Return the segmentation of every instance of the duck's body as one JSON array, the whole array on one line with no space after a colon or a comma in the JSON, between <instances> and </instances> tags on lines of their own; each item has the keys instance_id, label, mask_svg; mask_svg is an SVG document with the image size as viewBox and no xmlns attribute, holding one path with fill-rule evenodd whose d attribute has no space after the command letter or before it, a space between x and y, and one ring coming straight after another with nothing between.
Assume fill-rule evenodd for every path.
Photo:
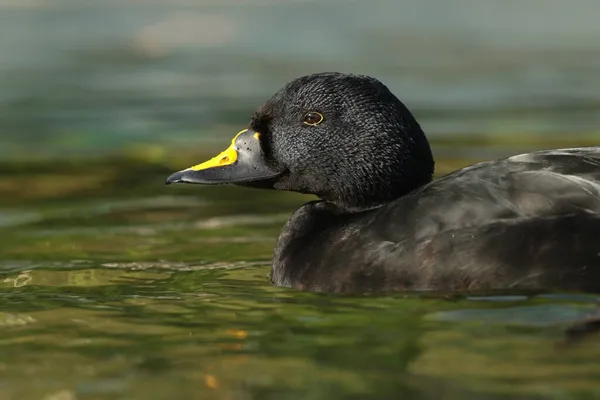
<instances>
[{"instance_id":1,"label":"duck's body","mask_svg":"<svg viewBox=\"0 0 600 400\"><path fill-rule=\"evenodd\" d=\"M273 261L272 280L276 285L315 291L340 292L423 290L553 289L595 291L600 288L600 147L536 152L497 161L477 164L444 176L380 208L348 214L323 201L308 203L295 212L285 226L276 247Z\"/></svg>"},{"instance_id":2,"label":"duck's body","mask_svg":"<svg viewBox=\"0 0 600 400\"><path fill-rule=\"evenodd\" d=\"M288 84L257 111L248 128L235 137L230 148L210 161L172 175L167 181L205 184L226 183L315 194L322 199L304 205L292 215L283 229L274 252L271 280L274 284L306 290L334 292L360 292L406 290L477 291L493 289L575 290L600 292L600 147L542 151L474 165L432 181L433 159L427 140L420 127L402 103L377 80L365 76L325 73L300 78Z\"/></svg>"}]
</instances>

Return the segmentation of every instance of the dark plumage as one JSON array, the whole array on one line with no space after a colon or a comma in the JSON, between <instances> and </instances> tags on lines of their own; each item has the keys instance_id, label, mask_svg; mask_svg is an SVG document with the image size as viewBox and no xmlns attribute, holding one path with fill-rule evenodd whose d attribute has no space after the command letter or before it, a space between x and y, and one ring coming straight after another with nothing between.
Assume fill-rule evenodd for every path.
<instances>
[{"instance_id":1,"label":"dark plumage","mask_svg":"<svg viewBox=\"0 0 600 400\"><path fill-rule=\"evenodd\" d=\"M370 77L337 73L321 73L300 78L289 83L257 110L249 125L234 141L229 149L209 162L172 175L167 182L208 183L229 183L314 194L321 199L304 205L293 214L284 227L274 252L272 271L273 284L306 290L340 292L357 292L403 290L467 290L516 289L600 291L600 147L542 151L474 165L432 181L434 162L427 139L411 113L381 82ZM235 160L224 158L233 151Z\"/></svg>"}]
</instances>

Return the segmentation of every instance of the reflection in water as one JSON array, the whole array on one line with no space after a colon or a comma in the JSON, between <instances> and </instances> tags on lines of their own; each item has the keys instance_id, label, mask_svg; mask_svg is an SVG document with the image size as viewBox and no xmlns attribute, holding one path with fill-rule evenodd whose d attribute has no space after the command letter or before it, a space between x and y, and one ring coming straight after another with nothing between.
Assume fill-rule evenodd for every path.
<instances>
[{"instance_id":1,"label":"reflection in water","mask_svg":"<svg viewBox=\"0 0 600 400\"><path fill-rule=\"evenodd\" d=\"M8 327L24 325L31 323L36 321L29 315L23 314L18 314L0 313L0 327Z\"/></svg>"},{"instance_id":2,"label":"reflection in water","mask_svg":"<svg viewBox=\"0 0 600 400\"><path fill-rule=\"evenodd\" d=\"M442 312L433 314L429 316L432 320L461 322L459 321L476 321L480 323L501 323L509 325L534 326L550 326L558 324L563 324L578 320L585 317L596 310L598 306L596 298L593 304L581 305L577 307L570 305L545 304L533 306L526 306L522 305L518 307L507 306L504 308L491 310L489 309L478 309L456 310Z\"/></svg>"},{"instance_id":3,"label":"reflection in water","mask_svg":"<svg viewBox=\"0 0 600 400\"><path fill-rule=\"evenodd\" d=\"M138 185L135 194L122 195L122 180L103 187L103 194L77 190L78 176L68 186L80 197L20 198L18 211L37 218L21 218L0 226L0 399L232 399L351 399L374 398L540 399L556 393L572 396L600 396L599 340L561 347L564 326L598 306L599 297L561 294L494 296L446 299L399 294L388 296L335 296L300 292L274 287L269 282L269 258L285 217L307 197L226 187L191 192L182 187L174 198L156 196L160 170ZM7 191L0 216L12 213L19 192ZM5 179L23 180L22 174Z\"/></svg>"},{"instance_id":4,"label":"reflection in water","mask_svg":"<svg viewBox=\"0 0 600 400\"><path fill-rule=\"evenodd\" d=\"M90 1L0 0L0 38L2 73L0 80L0 160L19 160L0 163L0 400L307 399L555 399L600 397L600 341L597 336L585 342L561 346L564 326L597 307L598 297L560 294L441 299L404 295L370 297L321 295L276 288L269 284L269 258L284 220L308 196L226 187L163 189L164 178L171 172L195 163L244 125L253 109L289 79L322 69L377 75L412 109L433 141L438 176L469 163L541 148L598 144L599 9L593 0L504 2L500 1L376 0L343 6L341 0ZM98 160L86 156L104 152L121 156ZM21 162L44 156L57 156L52 161ZM167 148L179 148L167 157L179 165L166 165Z\"/></svg>"},{"instance_id":5,"label":"reflection in water","mask_svg":"<svg viewBox=\"0 0 600 400\"><path fill-rule=\"evenodd\" d=\"M354 298L298 293L268 285L268 264L229 269L220 268L179 271L159 269L94 268L16 272L6 277L4 282L13 282L24 273L31 277L27 286L5 288L1 295L3 308L11 308L11 314L0 314L3 375L0 381L13 398L38 398L49 393L72 390L74 395L109 399L118 394L135 399L160 399L177 393L178 398L280 398L326 398L397 395L436 399L443 391L454 398L474 398L514 395L535 397L541 388L578 393L598 393L600 342L590 342L584 347L556 348L563 322L553 316L588 307L589 303L569 305L559 299L534 298L515 302L488 302L427 300L402 296ZM34 377L44 377L34 387L25 383Z\"/></svg>"}]
</instances>

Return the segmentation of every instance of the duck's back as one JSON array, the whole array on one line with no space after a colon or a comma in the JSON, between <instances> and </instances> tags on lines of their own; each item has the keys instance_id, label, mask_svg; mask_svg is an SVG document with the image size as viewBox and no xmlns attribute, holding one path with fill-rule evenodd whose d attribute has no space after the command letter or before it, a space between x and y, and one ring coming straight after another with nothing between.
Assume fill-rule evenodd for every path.
<instances>
[{"instance_id":1,"label":"duck's back","mask_svg":"<svg viewBox=\"0 0 600 400\"><path fill-rule=\"evenodd\" d=\"M547 290L571 290L600 291L600 148L593 147L537 152L515 156L502 160L477 164L445 176L379 209L351 216L332 214L324 204L309 205L298 211L285 228L275 253L273 269L275 283L306 289L348 292L379 290L477 290L523 288Z\"/></svg>"},{"instance_id":2,"label":"duck's back","mask_svg":"<svg viewBox=\"0 0 600 400\"><path fill-rule=\"evenodd\" d=\"M441 178L390 205L380 213L382 217L389 212L404 220L412 229L415 238L425 237L442 231L486 224L496 220L538 218L581 213L600 214L600 147L579 148L542 151L514 156L501 160L481 163L457 171Z\"/></svg>"}]
</instances>

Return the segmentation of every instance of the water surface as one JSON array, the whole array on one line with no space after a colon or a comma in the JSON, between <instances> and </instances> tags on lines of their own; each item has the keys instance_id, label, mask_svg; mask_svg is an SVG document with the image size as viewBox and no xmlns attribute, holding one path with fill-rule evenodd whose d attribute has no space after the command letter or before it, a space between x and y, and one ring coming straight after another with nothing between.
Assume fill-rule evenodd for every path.
<instances>
[{"instance_id":1,"label":"water surface","mask_svg":"<svg viewBox=\"0 0 600 400\"><path fill-rule=\"evenodd\" d=\"M0 399L70 400L75 399L442 399L543 399L597 398L600 394L600 339L593 337L574 345L563 344L563 328L596 309L599 298L584 295L445 297L408 295L344 296L304 293L271 286L268 280L271 251L282 224L293 209L310 197L231 187L165 187L161 184L172 167L126 160L6 165L0 179L0 333ZM443 158L437 165L441 172L466 162Z\"/></svg>"}]
</instances>

